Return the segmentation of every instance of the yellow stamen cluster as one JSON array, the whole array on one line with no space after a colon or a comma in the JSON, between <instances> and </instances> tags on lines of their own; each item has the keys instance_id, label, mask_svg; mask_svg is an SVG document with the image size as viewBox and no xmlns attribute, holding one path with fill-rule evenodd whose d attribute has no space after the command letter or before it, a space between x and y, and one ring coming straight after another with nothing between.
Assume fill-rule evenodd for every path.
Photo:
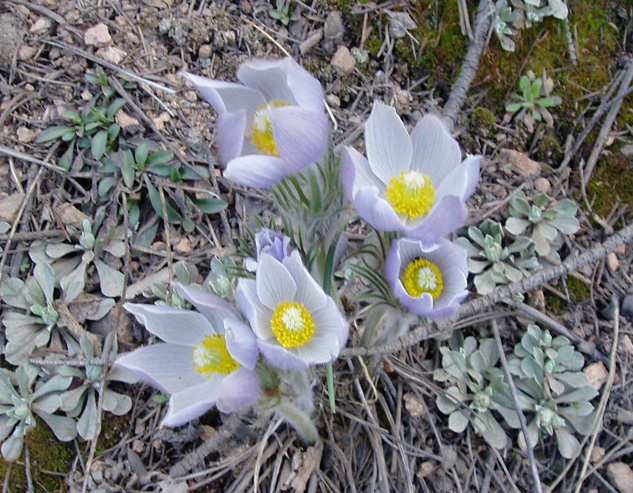
<instances>
[{"instance_id":1,"label":"yellow stamen cluster","mask_svg":"<svg viewBox=\"0 0 633 493\"><path fill-rule=\"evenodd\" d=\"M238 369L240 365L233 358L228 351L224 335L205 335L204 340L195 345L192 350L192 363L196 371L208 377L215 373L228 374Z\"/></svg>"},{"instance_id":2,"label":"yellow stamen cluster","mask_svg":"<svg viewBox=\"0 0 633 493\"><path fill-rule=\"evenodd\" d=\"M390 184L386 189L385 195L387 200L392 206L396 212L406 216L410 219L414 219L428 214L435 202L434 193L434 188L430 178L417 170L401 172L399 176L391 177Z\"/></svg>"},{"instance_id":3,"label":"yellow stamen cluster","mask_svg":"<svg viewBox=\"0 0 633 493\"><path fill-rule=\"evenodd\" d=\"M314 334L315 326L311 314L302 304L286 301L277 305L271 320L271 326L273 333L281 345L286 348L292 348L301 346L311 340Z\"/></svg>"},{"instance_id":4,"label":"yellow stamen cluster","mask_svg":"<svg viewBox=\"0 0 633 493\"><path fill-rule=\"evenodd\" d=\"M277 157L280 155L273 134L273 127L269 109L271 107L278 107L287 106L290 104L277 100L273 100L268 103L261 105L252 117L253 123L249 124L246 136L258 150L260 153Z\"/></svg>"},{"instance_id":5,"label":"yellow stamen cluster","mask_svg":"<svg viewBox=\"0 0 633 493\"><path fill-rule=\"evenodd\" d=\"M433 299L437 299L441 294L443 287L442 275L438 267L426 259L419 258L409 263L402 276L402 282L407 292L414 297L419 297L426 292L430 293Z\"/></svg>"}]
</instances>

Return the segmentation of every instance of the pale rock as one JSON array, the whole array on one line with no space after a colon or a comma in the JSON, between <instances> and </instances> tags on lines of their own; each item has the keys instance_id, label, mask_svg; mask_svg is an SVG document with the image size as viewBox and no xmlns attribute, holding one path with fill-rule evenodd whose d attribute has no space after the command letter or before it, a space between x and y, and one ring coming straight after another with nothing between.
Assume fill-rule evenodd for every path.
<instances>
[{"instance_id":1,"label":"pale rock","mask_svg":"<svg viewBox=\"0 0 633 493\"><path fill-rule=\"evenodd\" d=\"M605 456L606 452L604 448L598 446L594 446L591 453L590 458L590 462L594 463L599 461Z\"/></svg>"},{"instance_id":2,"label":"pale rock","mask_svg":"<svg viewBox=\"0 0 633 493\"><path fill-rule=\"evenodd\" d=\"M320 28L313 32L309 33L307 38L300 44L299 49L301 54L305 54L307 53L320 42L323 36L323 30L324 29Z\"/></svg>"},{"instance_id":3,"label":"pale rock","mask_svg":"<svg viewBox=\"0 0 633 493\"><path fill-rule=\"evenodd\" d=\"M29 61L33 59L38 50L35 48L25 44L21 45L18 51L18 59L22 61Z\"/></svg>"},{"instance_id":4,"label":"pale rock","mask_svg":"<svg viewBox=\"0 0 633 493\"><path fill-rule=\"evenodd\" d=\"M534 188L538 191L542 193L548 194L551 190L551 185L549 181L545 178L539 177L541 178L537 178L534 182Z\"/></svg>"},{"instance_id":5,"label":"pale rock","mask_svg":"<svg viewBox=\"0 0 633 493\"><path fill-rule=\"evenodd\" d=\"M625 334L619 339L619 343L618 347L621 352L626 353L630 355L633 355L633 343L629 335Z\"/></svg>"},{"instance_id":6,"label":"pale rock","mask_svg":"<svg viewBox=\"0 0 633 493\"><path fill-rule=\"evenodd\" d=\"M152 121L158 130L161 131L165 128L165 123L169 122L171 119L170 115L166 112L162 112L161 114L156 117L152 118Z\"/></svg>"},{"instance_id":7,"label":"pale rock","mask_svg":"<svg viewBox=\"0 0 633 493\"><path fill-rule=\"evenodd\" d=\"M133 440L132 445L132 450L138 454L142 454L144 452L145 448L145 443L141 440L135 439L137 440Z\"/></svg>"},{"instance_id":8,"label":"pale rock","mask_svg":"<svg viewBox=\"0 0 633 493\"><path fill-rule=\"evenodd\" d=\"M28 143L32 142L35 138L36 136L35 132L30 129L26 127L19 127L16 132L18 137L18 140L22 143Z\"/></svg>"},{"instance_id":9,"label":"pale rock","mask_svg":"<svg viewBox=\"0 0 633 493\"><path fill-rule=\"evenodd\" d=\"M120 125L124 129L130 127L130 126L139 125L139 121L135 118L129 115L120 109L115 115L115 122Z\"/></svg>"},{"instance_id":10,"label":"pale rock","mask_svg":"<svg viewBox=\"0 0 633 493\"><path fill-rule=\"evenodd\" d=\"M235 44L237 40L237 36L235 31L231 30L226 30L221 32L222 37L225 43L229 45Z\"/></svg>"},{"instance_id":11,"label":"pale rock","mask_svg":"<svg viewBox=\"0 0 633 493\"><path fill-rule=\"evenodd\" d=\"M125 58L128 55L126 51L113 46L109 46L99 49L95 54L100 57L104 60L113 64L117 65L121 63Z\"/></svg>"},{"instance_id":12,"label":"pale rock","mask_svg":"<svg viewBox=\"0 0 633 493\"><path fill-rule=\"evenodd\" d=\"M633 412L621 407L618 407L617 418L620 421L624 424L628 424L629 425L633 424Z\"/></svg>"},{"instance_id":13,"label":"pale rock","mask_svg":"<svg viewBox=\"0 0 633 493\"><path fill-rule=\"evenodd\" d=\"M436 465L431 461L425 461L421 463L419 470L416 475L417 477L422 479L426 478L430 476L434 473L436 469Z\"/></svg>"},{"instance_id":14,"label":"pale rock","mask_svg":"<svg viewBox=\"0 0 633 493\"><path fill-rule=\"evenodd\" d=\"M90 91L86 89L81 94L81 98L85 101L91 101L93 97L93 95Z\"/></svg>"},{"instance_id":15,"label":"pale rock","mask_svg":"<svg viewBox=\"0 0 633 493\"><path fill-rule=\"evenodd\" d=\"M583 372L587 377L591 386L598 391L600 390L602 386L606 381L608 377L608 373L603 363L601 362L596 362L586 367Z\"/></svg>"},{"instance_id":16,"label":"pale rock","mask_svg":"<svg viewBox=\"0 0 633 493\"><path fill-rule=\"evenodd\" d=\"M416 418L422 416L426 411L426 407L419 397L413 393L407 391L403 396L405 407L412 417Z\"/></svg>"},{"instance_id":17,"label":"pale rock","mask_svg":"<svg viewBox=\"0 0 633 493\"><path fill-rule=\"evenodd\" d=\"M186 91L184 95L185 99L190 102L195 102L198 100L198 96L196 91Z\"/></svg>"},{"instance_id":18,"label":"pale rock","mask_svg":"<svg viewBox=\"0 0 633 493\"><path fill-rule=\"evenodd\" d=\"M84 34L84 41L87 45L92 46L104 46L110 44L112 41L109 31L108 26L102 23L99 23L92 27L87 30Z\"/></svg>"},{"instance_id":19,"label":"pale rock","mask_svg":"<svg viewBox=\"0 0 633 493\"><path fill-rule=\"evenodd\" d=\"M211 57L212 53L212 47L208 44L202 44L199 49L198 56L199 58L206 59Z\"/></svg>"},{"instance_id":20,"label":"pale rock","mask_svg":"<svg viewBox=\"0 0 633 493\"><path fill-rule=\"evenodd\" d=\"M510 165L511 169L518 173L521 177L527 177L537 175L541 172L541 164L529 158L526 154L510 149L502 149L500 153L500 160L505 162Z\"/></svg>"},{"instance_id":21,"label":"pale rock","mask_svg":"<svg viewBox=\"0 0 633 493\"><path fill-rule=\"evenodd\" d=\"M328 94L325 98L328 105L334 108L339 108L340 106L340 98L334 94Z\"/></svg>"},{"instance_id":22,"label":"pale rock","mask_svg":"<svg viewBox=\"0 0 633 493\"><path fill-rule=\"evenodd\" d=\"M354 70L356 63L355 59L352 57L348 48L344 46L340 46L334 55L332 59L331 64L336 70L340 75L350 75Z\"/></svg>"},{"instance_id":23,"label":"pale rock","mask_svg":"<svg viewBox=\"0 0 633 493\"><path fill-rule=\"evenodd\" d=\"M618 269L619 265L619 261L615 252L611 252L607 254L606 259L606 264L609 271L614 272Z\"/></svg>"},{"instance_id":24,"label":"pale rock","mask_svg":"<svg viewBox=\"0 0 633 493\"><path fill-rule=\"evenodd\" d=\"M608 465L607 470L609 475L620 493L633 493L633 472L630 466L623 462L613 462Z\"/></svg>"},{"instance_id":25,"label":"pale rock","mask_svg":"<svg viewBox=\"0 0 633 493\"><path fill-rule=\"evenodd\" d=\"M614 252L619 255L624 256L626 253L626 243L623 243L613 250L615 251Z\"/></svg>"},{"instance_id":26,"label":"pale rock","mask_svg":"<svg viewBox=\"0 0 633 493\"><path fill-rule=\"evenodd\" d=\"M629 144L624 146L620 149L620 152L625 156L629 157L633 156L633 144Z\"/></svg>"},{"instance_id":27,"label":"pale rock","mask_svg":"<svg viewBox=\"0 0 633 493\"><path fill-rule=\"evenodd\" d=\"M191 242L188 238L184 237L183 236L174 246L174 251L181 254L187 254L192 252L193 250L191 243Z\"/></svg>"},{"instance_id":28,"label":"pale rock","mask_svg":"<svg viewBox=\"0 0 633 493\"><path fill-rule=\"evenodd\" d=\"M326 39L337 39L342 38L344 33L344 28L341 13L337 11L331 11L326 18L323 30L323 34Z\"/></svg>"},{"instance_id":29,"label":"pale rock","mask_svg":"<svg viewBox=\"0 0 633 493\"><path fill-rule=\"evenodd\" d=\"M53 25L52 20L47 17L43 16L38 18L29 30L30 33L37 34L42 34L48 31Z\"/></svg>"},{"instance_id":30,"label":"pale rock","mask_svg":"<svg viewBox=\"0 0 633 493\"><path fill-rule=\"evenodd\" d=\"M4 198L0 199L0 220L5 221L12 223L16 219L17 213L23 202L25 195L22 193L15 193Z\"/></svg>"}]
</instances>

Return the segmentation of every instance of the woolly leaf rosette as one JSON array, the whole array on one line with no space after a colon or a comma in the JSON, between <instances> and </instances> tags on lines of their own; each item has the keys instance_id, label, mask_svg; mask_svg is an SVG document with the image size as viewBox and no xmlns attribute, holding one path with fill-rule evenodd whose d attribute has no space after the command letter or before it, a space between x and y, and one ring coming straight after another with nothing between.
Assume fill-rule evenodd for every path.
<instances>
[{"instance_id":1,"label":"woolly leaf rosette","mask_svg":"<svg viewBox=\"0 0 633 493\"><path fill-rule=\"evenodd\" d=\"M433 318L448 317L456 312L461 302L468 295L467 286L467 254L464 249L444 239L435 244L427 246L419 240L401 239L394 242L386 260L386 273L394 294L401 304L417 315Z\"/></svg>"},{"instance_id":2,"label":"woolly leaf rosette","mask_svg":"<svg viewBox=\"0 0 633 493\"><path fill-rule=\"evenodd\" d=\"M233 412L248 406L259 393L260 381L254 370L259 354L255 337L249 327L241 321L230 305L220 298L199 288L175 284L176 289L180 295L194 305L196 311L164 306L126 303L124 307L142 323L150 333L164 341L139 348L118 358L113 367L125 370L171 395L167 412L160 426L177 427L202 415L215 406L222 412Z\"/></svg>"},{"instance_id":3,"label":"woolly leaf rosette","mask_svg":"<svg viewBox=\"0 0 633 493\"><path fill-rule=\"evenodd\" d=\"M241 185L262 188L271 186L288 174L299 172L322 156L326 148L328 140L328 122L324 109L322 88L317 79L290 58L278 60L255 59L242 64L236 74L241 84L214 80L183 72L184 76L193 83L218 114L218 143L221 160L228 165L223 176Z\"/></svg>"},{"instance_id":4,"label":"woolly leaf rosette","mask_svg":"<svg viewBox=\"0 0 633 493\"><path fill-rule=\"evenodd\" d=\"M334 360L346 343L348 334L348 324L332 298L327 296L303 265L298 252L294 251L280 261L265 252L260 256L255 279L240 279L236 292L236 301L238 306L248 319L258 341L259 349L271 365L281 369L301 369L312 365L330 362Z\"/></svg>"},{"instance_id":5,"label":"woolly leaf rosette","mask_svg":"<svg viewBox=\"0 0 633 493\"><path fill-rule=\"evenodd\" d=\"M375 102L365 127L366 158L352 147L346 147L343 158L342 181L347 195L361 217L377 230L403 232L409 237L421 240L428 244L436 242L458 227L467 215L465 202L473 192L478 181L480 156L467 156L466 160L462 161L460 148L439 119L428 114L419 121L410 136L393 107Z\"/></svg>"}]
</instances>

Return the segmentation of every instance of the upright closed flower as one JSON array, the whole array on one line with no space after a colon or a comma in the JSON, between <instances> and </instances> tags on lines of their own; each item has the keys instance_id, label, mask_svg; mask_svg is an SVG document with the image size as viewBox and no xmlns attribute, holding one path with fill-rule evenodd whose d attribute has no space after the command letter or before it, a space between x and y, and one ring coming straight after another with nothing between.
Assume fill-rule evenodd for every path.
<instances>
[{"instance_id":1,"label":"upright closed flower","mask_svg":"<svg viewBox=\"0 0 633 493\"><path fill-rule=\"evenodd\" d=\"M351 147L347 147L343 159L342 181L347 194L361 217L378 230L404 232L407 236L421 240L428 244L434 243L458 227L468 214L464 203L474 190L478 180L480 156L469 156L462 162L459 146L436 116L427 115L419 121L410 136L393 108L376 101L365 127L367 159Z\"/></svg>"},{"instance_id":2,"label":"upright closed flower","mask_svg":"<svg viewBox=\"0 0 633 493\"><path fill-rule=\"evenodd\" d=\"M261 253L257 267L256 280L240 278L236 292L236 301L239 308L247 317L258 340L259 349L271 365L283 369L296 369L305 368L311 365L330 362L336 358L346 342L348 334L348 324L331 297L327 296L302 264L299 254L296 250L279 261L267 253Z\"/></svg>"},{"instance_id":3,"label":"upright closed flower","mask_svg":"<svg viewBox=\"0 0 633 493\"><path fill-rule=\"evenodd\" d=\"M299 172L322 156L327 144L328 134L328 122L324 110L322 87L315 78L289 57L279 60L252 60L241 65L237 72L237 77L243 84L212 80L184 72L183 75L191 81L218 113L218 133L219 149L222 161L228 165L223 176L241 185L262 188L268 187L289 174Z\"/></svg>"},{"instance_id":4,"label":"upright closed flower","mask_svg":"<svg viewBox=\"0 0 633 493\"><path fill-rule=\"evenodd\" d=\"M161 425L173 427L182 425L202 415L215 405L223 412L231 412L247 406L259 393L260 381L254 370L259 354L255 337L249 327L238 319L236 313L224 300L201 289L190 286L176 285L178 292L195 306L197 311L162 306L126 303L124 307L146 326L146 330L166 342L142 347L117 359L114 367L123 368L171 395L168 410Z\"/></svg>"},{"instance_id":5,"label":"upright closed flower","mask_svg":"<svg viewBox=\"0 0 633 493\"><path fill-rule=\"evenodd\" d=\"M444 239L436 244L427 246L418 240L402 239L394 242L386 261L387 276L394 294L401 304L416 314L432 318L442 318L454 314L462 301L467 295L467 254L464 249Z\"/></svg>"}]
</instances>

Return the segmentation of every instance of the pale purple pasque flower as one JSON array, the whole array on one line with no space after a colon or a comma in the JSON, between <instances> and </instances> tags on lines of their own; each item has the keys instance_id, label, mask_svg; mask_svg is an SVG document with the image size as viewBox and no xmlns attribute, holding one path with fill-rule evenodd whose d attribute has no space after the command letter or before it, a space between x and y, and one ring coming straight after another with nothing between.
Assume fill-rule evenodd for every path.
<instances>
[{"instance_id":1,"label":"pale purple pasque flower","mask_svg":"<svg viewBox=\"0 0 633 493\"><path fill-rule=\"evenodd\" d=\"M221 161L228 165L223 176L241 185L264 189L277 182L286 175L299 172L322 156L328 142L328 123L324 108L322 87L314 77L289 57L279 60L254 59L240 65L236 75L242 84L213 80L184 72L182 74L191 81L218 113L218 142Z\"/></svg>"},{"instance_id":2,"label":"pale purple pasque flower","mask_svg":"<svg viewBox=\"0 0 633 493\"><path fill-rule=\"evenodd\" d=\"M173 427L182 425L202 415L214 406L223 412L232 412L246 407L259 393L260 381L254 369L259 356L256 340L250 328L240 320L231 306L220 298L198 287L175 284L176 289L181 296L193 304L197 311L164 306L126 303L123 307L143 323L148 331L164 341L139 348L118 358L113 368L122 368L171 395L167 413L161 425Z\"/></svg>"},{"instance_id":3,"label":"pale purple pasque flower","mask_svg":"<svg viewBox=\"0 0 633 493\"><path fill-rule=\"evenodd\" d=\"M404 232L406 236L422 240L426 243L434 243L458 227L468 214L464 203L475 189L478 180L480 156L469 156L462 162L460 148L439 119L431 115L426 115L419 121L410 136L394 108L376 101L365 126L365 138L367 158L351 147L346 148L343 159L342 182L348 196L361 217L378 230Z\"/></svg>"},{"instance_id":4,"label":"pale purple pasque flower","mask_svg":"<svg viewBox=\"0 0 633 493\"><path fill-rule=\"evenodd\" d=\"M236 304L248 319L258 341L258 345L261 352L272 366L282 369L301 369L312 365L330 362L334 360L346 343L348 334L348 324L331 297L327 296L303 265L299 254L296 250L279 261L269 254L263 253L259 260L256 273L256 279L239 279L236 293Z\"/></svg>"},{"instance_id":5,"label":"pale purple pasque flower","mask_svg":"<svg viewBox=\"0 0 633 493\"><path fill-rule=\"evenodd\" d=\"M287 236L272 230L264 228L255 235L256 258L250 258L245 259L245 268L249 271L253 272L256 270L258 261L263 253L267 253L280 262L294 250L291 244L291 239Z\"/></svg>"},{"instance_id":6,"label":"pale purple pasque flower","mask_svg":"<svg viewBox=\"0 0 633 493\"><path fill-rule=\"evenodd\" d=\"M387 276L396 299L413 313L430 318L442 318L450 316L456 312L461 302L468 295L467 286L467 253L464 249L445 239L441 239L437 244L425 245L422 241L403 238L394 242L387 257L386 264Z\"/></svg>"}]
</instances>

